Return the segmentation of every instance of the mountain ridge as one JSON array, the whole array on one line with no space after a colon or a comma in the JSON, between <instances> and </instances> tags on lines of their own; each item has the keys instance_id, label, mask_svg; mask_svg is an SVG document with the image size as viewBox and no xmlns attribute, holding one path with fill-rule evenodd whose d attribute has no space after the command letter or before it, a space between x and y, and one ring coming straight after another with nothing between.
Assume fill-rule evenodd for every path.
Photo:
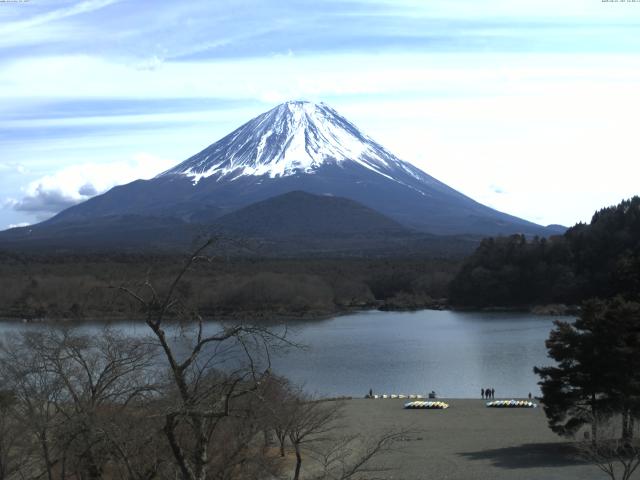
<instances>
[{"instance_id":1,"label":"mountain ridge","mask_svg":"<svg viewBox=\"0 0 640 480\"><path fill-rule=\"evenodd\" d=\"M399 224L406 229L433 235L470 235L475 236L504 235L516 233L545 236L562 232L563 228L553 227L547 228L485 206L448 186L409 163L400 159L360 131L355 125L327 105L300 101L284 103L252 119L218 141L170 169L149 180L139 180L119 186L63 211L46 221L29 228L39 230L39 238L45 238L47 228L59 235L65 230L55 225L102 225L114 224L112 220L101 223L100 218L144 217L151 231L152 218L171 219L186 225L203 226L215 224L216 220L250 205L294 191L302 191L312 195L341 197L353 201Z\"/></svg>"}]
</instances>

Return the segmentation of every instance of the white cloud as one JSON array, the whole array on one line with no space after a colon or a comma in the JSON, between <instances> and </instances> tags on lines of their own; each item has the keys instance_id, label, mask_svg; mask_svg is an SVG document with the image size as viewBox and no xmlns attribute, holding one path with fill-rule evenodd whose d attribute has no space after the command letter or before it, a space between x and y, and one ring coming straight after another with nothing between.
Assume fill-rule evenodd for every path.
<instances>
[{"instance_id":1,"label":"white cloud","mask_svg":"<svg viewBox=\"0 0 640 480\"><path fill-rule=\"evenodd\" d=\"M636 6L632 3L627 5L609 4L600 1L596 2L581 0L564 0L560 2L553 0L520 1L506 0L484 0L480 2L475 0L436 1L412 0L377 0L383 4L387 4L393 11L402 12L398 7L405 7L406 14L413 17L418 16L484 19L488 18L509 19L517 18L567 20L607 19L624 20L626 16L629 21ZM371 0L359 0L367 3Z\"/></svg>"},{"instance_id":2,"label":"white cloud","mask_svg":"<svg viewBox=\"0 0 640 480\"><path fill-rule=\"evenodd\" d=\"M12 34L22 30L29 30L53 22L70 17L95 11L123 0L86 0L67 7L53 10L24 19L12 22L8 22L0 27L0 35L4 36Z\"/></svg>"},{"instance_id":3,"label":"white cloud","mask_svg":"<svg viewBox=\"0 0 640 480\"><path fill-rule=\"evenodd\" d=\"M556 55L534 54L504 55L488 54L462 55L381 53L377 54L319 55L197 62L164 62L158 68L142 69L138 66L90 56L75 55L28 58L6 64L0 72L0 81L5 87L0 92L0 98L29 100L35 97L50 98L149 98L249 98L276 101L294 98L324 99L330 96L359 95L455 95L462 99L467 94L478 95L498 93L505 95L517 94L535 87L541 90L555 89L559 84L571 89L574 82L581 86L584 82L607 84L637 85L640 74L640 55Z\"/></svg>"},{"instance_id":4,"label":"white cloud","mask_svg":"<svg viewBox=\"0 0 640 480\"><path fill-rule=\"evenodd\" d=\"M33 181L24 190L24 195L19 199L9 199L8 204L15 210L30 214L41 220L75 204L86 200L91 197L104 192L117 185L124 184L137 179L148 179L167 169L177 162L160 158L145 153L141 153L134 156L131 160L108 163L86 163L69 166Z\"/></svg>"},{"instance_id":5,"label":"white cloud","mask_svg":"<svg viewBox=\"0 0 640 480\"><path fill-rule=\"evenodd\" d=\"M63 24L65 19L96 11L122 1L123 0L85 0L66 7L51 10L28 17L21 16L19 20L5 21L0 25L0 46L5 47L21 46L48 43L68 39L71 34L68 26ZM81 26L75 26L73 31L77 34L81 30ZM88 35L92 29L86 27L83 34Z\"/></svg>"},{"instance_id":6,"label":"white cloud","mask_svg":"<svg viewBox=\"0 0 640 480\"><path fill-rule=\"evenodd\" d=\"M17 228L29 226L31 224L28 222L19 222L21 223L11 224L7 225L7 229Z\"/></svg>"},{"instance_id":7,"label":"white cloud","mask_svg":"<svg viewBox=\"0 0 640 480\"><path fill-rule=\"evenodd\" d=\"M3 162L5 163L0 163L0 171L16 172L16 173L20 174L24 174L28 173L28 170L23 164L19 163L9 162Z\"/></svg>"}]
</instances>

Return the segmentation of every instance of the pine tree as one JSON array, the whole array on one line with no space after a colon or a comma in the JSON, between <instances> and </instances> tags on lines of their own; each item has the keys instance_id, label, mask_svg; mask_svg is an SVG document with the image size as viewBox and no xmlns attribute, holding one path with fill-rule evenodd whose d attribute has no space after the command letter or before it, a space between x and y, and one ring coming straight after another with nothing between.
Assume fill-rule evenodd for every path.
<instances>
[{"instance_id":1,"label":"pine tree","mask_svg":"<svg viewBox=\"0 0 640 480\"><path fill-rule=\"evenodd\" d=\"M573 323L558 321L546 344L549 356L557 362L557 366L537 367L533 369L541 378L539 384L542 390L544 407L551 429L558 434L570 436L587 424L591 426L593 440L597 439L597 424L604 419L619 414L623 422L623 439L632 436L634 420L640 415L640 305L617 298L607 302L596 300L585 302L580 317Z\"/></svg>"}]
</instances>

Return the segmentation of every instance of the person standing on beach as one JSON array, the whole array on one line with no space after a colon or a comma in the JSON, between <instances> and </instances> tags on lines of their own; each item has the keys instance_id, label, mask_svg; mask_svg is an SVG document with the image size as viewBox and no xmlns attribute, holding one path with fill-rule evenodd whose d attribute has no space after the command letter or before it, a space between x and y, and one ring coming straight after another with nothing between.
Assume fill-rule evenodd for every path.
<instances>
[{"instance_id":1,"label":"person standing on beach","mask_svg":"<svg viewBox=\"0 0 640 480\"><path fill-rule=\"evenodd\" d=\"M490 392L492 400L493 399L495 399L495 392L494 388L491 388Z\"/></svg>"},{"instance_id":2,"label":"person standing on beach","mask_svg":"<svg viewBox=\"0 0 640 480\"><path fill-rule=\"evenodd\" d=\"M484 399L485 397L485 389L483 388L481 388L481 398Z\"/></svg>"}]
</instances>

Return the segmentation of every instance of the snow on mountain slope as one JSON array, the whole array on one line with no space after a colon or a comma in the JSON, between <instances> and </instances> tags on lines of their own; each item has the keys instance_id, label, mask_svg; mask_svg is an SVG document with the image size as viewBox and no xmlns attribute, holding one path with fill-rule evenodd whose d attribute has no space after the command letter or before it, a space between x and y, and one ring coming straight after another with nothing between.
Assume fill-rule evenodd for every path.
<instances>
[{"instance_id":1,"label":"snow on mountain slope","mask_svg":"<svg viewBox=\"0 0 640 480\"><path fill-rule=\"evenodd\" d=\"M285 177L299 173L313 174L320 166L328 164L340 165L347 162L353 162L391 180L401 183L396 174L402 172L422 181L433 180L411 165L399 159L361 132L351 123L327 105L301 101L292 101L282 104L250 121L206 149L158 176L178 174L189 176L196 185L202 178L214 176L220 179L233 180L245 176Z\"/></svg>"}]
</instances>

